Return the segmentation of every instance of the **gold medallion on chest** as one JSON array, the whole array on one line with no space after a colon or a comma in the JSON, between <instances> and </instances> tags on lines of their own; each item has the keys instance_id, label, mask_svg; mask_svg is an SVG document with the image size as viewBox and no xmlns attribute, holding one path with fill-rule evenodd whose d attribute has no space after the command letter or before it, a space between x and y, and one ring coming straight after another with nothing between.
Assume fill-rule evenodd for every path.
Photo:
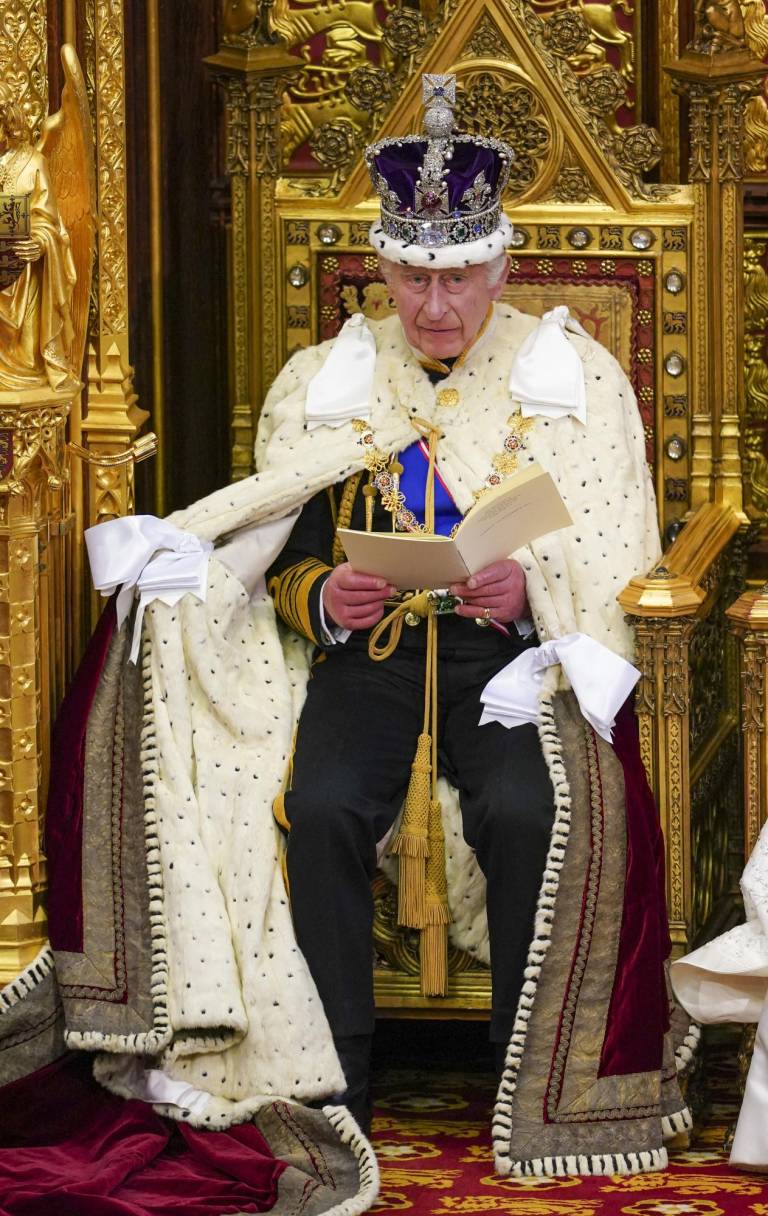
<instances>
[{"instance_id":1,"label":"gold medallion on chest","mask_svg":"<svg viewBox=\"0 0 768 1216\"><path fill-rule=\"evenodd\" d=\"M450 388L443 388L438 391L436 397L436 402L438 406L449 407L457 407L460 397L457 388Z\"/></svg>"}]
</instances>

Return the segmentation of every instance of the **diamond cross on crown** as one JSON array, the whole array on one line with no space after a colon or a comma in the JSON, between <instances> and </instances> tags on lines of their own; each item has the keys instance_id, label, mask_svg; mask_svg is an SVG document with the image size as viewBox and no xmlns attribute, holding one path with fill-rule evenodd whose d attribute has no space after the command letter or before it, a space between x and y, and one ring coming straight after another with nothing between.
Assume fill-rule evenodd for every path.
<instances>
[{"instance_id":1,"label":"diamond cross on crown","mask_svg":"<svg viewBox=\"0 0 768 1216\"><path fill-rule=\"evenodd\" d=\"M449 244L459 249L476 245L482 238L495 237L482 248L495 249L501 239L506 240L506 221L502 221L501 199L508 180L513 153L509 146L498 139L453 131L458 88L456 74L423 74L422 81L424 110L422 131L407 136L386 138L366 148L366 159L373 183L381 201L381 223L375 234L378 248L385 249L387 238L397 242L401 262L408 262L410 249L439 249ZM424 264L412 258L413 264Z\"/></svg>"},{"instance_id":2,"label":"diamond cross on crown","mask_svg":"<svg viewBox=\"0 0 768 1216\"><path fill-rule=\"evenodd\" d=\"M432 104L446 104L451 106L455 105L456 97L456 76L452 74L429 74L425 73L422 78L423 92L423 102L426 107Z\"/></svg>"}]
</instances>

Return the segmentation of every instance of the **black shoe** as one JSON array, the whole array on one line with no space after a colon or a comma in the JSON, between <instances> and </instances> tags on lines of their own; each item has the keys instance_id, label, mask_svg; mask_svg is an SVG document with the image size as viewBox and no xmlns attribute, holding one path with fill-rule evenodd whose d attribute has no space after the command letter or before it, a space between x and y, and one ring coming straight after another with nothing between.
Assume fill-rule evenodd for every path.
<instances>
[{"instance_id":1,"label":"black shoe","mask_svg":"<svg viewBox=\"0 0 768 1216\"><path fill-rule=\"evenodd\" d=\"M334 1096L333 1101L348 1108L366 1136L370 1136L372 1113L369 1084L371 1046L372 1038L369 1034L334 1038L334 1042L346 1081L346 1090L341 1094Z\"/></svg>"}]
</instances>

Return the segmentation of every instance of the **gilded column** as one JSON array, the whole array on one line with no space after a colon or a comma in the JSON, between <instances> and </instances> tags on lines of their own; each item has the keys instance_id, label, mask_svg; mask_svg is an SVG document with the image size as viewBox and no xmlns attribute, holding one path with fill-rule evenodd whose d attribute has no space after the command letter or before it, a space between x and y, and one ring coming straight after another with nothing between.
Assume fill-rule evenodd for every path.
<instances>
[{"instance_id":1,"label":"gilded column","mask_svg":"<svg viewBox=\"0 0 768 1216\"><path fill-rule=\"evenodd\" d=\"M160 59L159 0L146 0L149 149L149 174L150 188L149 207L152 339L152 411L154 432L162 455L155 472L155 513L162 517L167 511L165 442L166 438L165 411L164 312L163 228L164 224L163 189L161 80Z\"/></svg>"},{"instance_id":2,"label":"gilded column","mask_svg":"<svg viewBox=\"0 0 768 1216\"><path fill-rule=\"evenodd\" d=\"M56 694L53 670L58 639L50 635L56 618L51 610L52 583L51 566L61 568L59 549L63 542L56 523L68 516L65 428L73 397L34 389L0 393L0 985L11 981L37 954L48 937L45 907L46 869L42 846L42 826L47 787L51 704Z\"/></svg>"},{"instance_id":3,"label":"gilded column","mask_svg":"<svg viewBox=\"0 0 768 1216\"><path fill-rule=\"evenodd\" d=\"M739 527L739 517L731 507L708 502L697 511L660 562L647 576L634 578L617 598L634 626L637 642L636 663L641 672L636 698L641 754L659 808L668 861L666 877L670 931L676 956L689 948L694 916L691 799L691 737L690 652L695 631L711 599L710 572Z\"/></svg>"},{"instance_id":4,"label":"gilded column","mask_svg":"<svg viewBox=\"0 0 768 1216\"><path fill-rule=\"evenodd\" d=\"M132 383L133 370L129 361L125 62L123 0L85 0L86 75L96 143L97 233L90 330L87 351L87 414L72 430L75 451L88 465L84 491L83 528L133 510L134 461L154 451L153 437L134 449L133 440L149 414L139 408Z\"/></svg>"},{"instance_id":5,"label":"gilded column","mask_svg":"<svg viewBox=\"0 0 768 1216\"><path fill-rule=\"evenodd\" d=\"M55 640L49 638L54 618L48 611L54 592L41 556L52 559L59 545L58 522L66 515L65 494L64 427L72 396L64 394L56 403L54 394L37 388L8 391L0 382L0 986L14 979L39 951L48 937L44 900L46 877L41 842L46 779L49 708L55 693ZM34 141L38 141L48 109L47 20L45 0L15 0L0 23L0 78L11 83ZM6 181L2 190L14 190Z\"/></svg>"},{"instance_id":6,"label":"gilded column","mask_svg":"<svg viewBox=\"0 0 768 1216\"><path fill-rule=\"evenodd\" d=\"M766 731L766 695L768 691L768 584L759 589L746 592L727 610L730 626L739 643L741 660L740 666L743 745L744 850L745 860L753 849L762 826L768 816L768 735Z\"/></svg>"},{"instance_id":7,"label":"gilded column","mask_svg":"<svg viewBox=\"0 0 768 1216\"><path fill-rule=\"evenodd\" d=\"M691 638L697 622L689 604L680 603L674 616L640 615L662 610L674 600L667 588L667 583L677 581L664 566L644 580L636 580L619 599L623 606L631 610L637 641L636 663L641 672L636 698L641 755L659 808L667 855L666 886L670 930L675 954L681 954L688 945L693 911L691 848L690 732L689 660ZM641 582L645 584L642 594L633 598Z\"/></svg>"},{"instance_id":8,"label":"gilded column","mask_svg":"<svg viewBox=\"0 0 768 1216\"><path fill-rule=\"evenodd\" d=\"M662 73L659 82L659 131L663 147L661 158L661 174L663 182L678 182L680 178L680 141L679 102L668 76ZM679 54L679 0L666 0L657 10L659 63L663 65L669 64L677 59Z\"/></svg>"},{"instance_id":9,"label":"gilded column","mask_svg":"<svg viewBox=\"0 0 768 1216\"><path fill-rule=\"evenodd\" d=\"M693 506L710 496L706 470L711 458L713 497L742 513L741 421L744 411L743 371L740 356L743 338L743 295L740 262L743 242L741 192L744 169L744 106L759 88L765 69L748 47L739 6L729 6L727 18L719 15L717 28L710 23L707 6L698 6L696 35L681 58L667 68L676 90L690 99L690 179L697 193L701 220L696 236L695 325L698 331L699 395L692 421ZM704 333L703 318L710 317L710 330Z\"/></svg>"},{"instance_id":10,"label":"gilded column","mask_svg":"<svg viewBox=\"0 0 768 1216\"><path fill-rule=\"evenodd\" d=\"M277 371L275 343L256 343L252 336L274 326L277 313L278 271L276 256L275 191L281 165L280 144L281 100L286 77L301 68L301 62L289 54L270 24L271 3L253 5L224 2L224 35L219 53L205 60L225 92L227 120L227 168L231 194L230 278L231 335L230 374L232 444L231 471L233 479L243 478L253 472L253 446L256 424L263 397Z\"/></svg>"}]
</instances>

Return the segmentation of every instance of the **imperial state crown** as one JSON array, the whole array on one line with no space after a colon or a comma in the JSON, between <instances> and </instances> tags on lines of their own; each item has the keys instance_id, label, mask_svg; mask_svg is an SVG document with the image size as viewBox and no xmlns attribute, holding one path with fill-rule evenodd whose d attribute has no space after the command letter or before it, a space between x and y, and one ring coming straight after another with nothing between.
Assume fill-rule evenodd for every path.
<instances>
[{"instance_id":1,"label":"imperial state crown","mask_svg":"<svg viewBox=\"0 0 768 1216\"><path fill-rule=\"evenodd\" d=\"M432 267L467 265L492 260L508 247L513 229L502 209L502 199L515 153L502 140L454 132L455 75L423 75L424 134L382 140L366 148L366 162L381 203L381 220L371 225L370 242L382 256L398 262Z\"/></svg>"}]
</instances>

